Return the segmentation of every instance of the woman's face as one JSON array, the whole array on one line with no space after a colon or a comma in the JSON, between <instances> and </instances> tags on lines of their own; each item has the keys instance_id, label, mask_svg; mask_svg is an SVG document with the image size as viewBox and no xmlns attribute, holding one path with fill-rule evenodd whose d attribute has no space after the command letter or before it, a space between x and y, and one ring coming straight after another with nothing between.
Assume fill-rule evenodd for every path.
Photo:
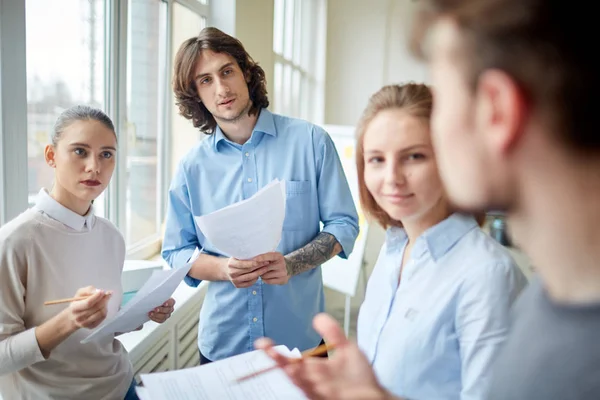
<instances>
[{"instance_id":1,"label":"woman's face","mask_svg":"<svg viewBox=\"0 0 600 400\"><path fill-rule=\"evenodd\" d=\"M117 142L115 133L100 122L93 120L75 121L66 127L58 139L56 145L47 146L45 155L47 163L55 169L55 186L54 191L58 191L61 198L68 198L79 204L88 204L102 193L110 181L115 167Z\"/></svg>"},{"instance_id":2,"label":"woman's face","mask_svg":"<svg viewBox=\"0 0 600 400\"><path fill-rule=\"evenodd\" d=\"M388 109L378 113L368 125L363 137L364 161L365 165L364 178L367 188L379 206L388 214L391 219L400 221L404 224L410 220L419 219L443 202L444 192L438 171L432 145L429 126L426 120L412 116L402 109Z\"/></svg>"}]
</instances>

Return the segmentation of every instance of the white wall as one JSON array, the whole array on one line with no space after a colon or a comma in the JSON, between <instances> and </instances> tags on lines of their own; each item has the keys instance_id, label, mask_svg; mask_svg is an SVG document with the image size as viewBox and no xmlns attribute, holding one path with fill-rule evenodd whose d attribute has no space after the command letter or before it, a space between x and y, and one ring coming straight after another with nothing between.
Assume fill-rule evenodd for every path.
<instances>
[{"instance_id":1,"label":"white wall","mask_svg":"<svg viewBox=\"0 0 600 400\"><path fill-rule=\"evenodd\" d=\"M388 29L386 63L387 68L384 74L384 84L404 82L412 80L419 82L430 83L426 66L422 61L416 59L408 50L408 41L410 34L411 22L417 8L417 2L413 0L391 0L389 9L387 25Z\"/></svg>"},{"instance_id":2,"label":"white wall","mask_svg":"<svg viewBox=\"0 0 600 400\"><path fill-rule=\"evenodd\" d=\"M264 69L267 80L267 88L271 102L273 95L274 60L273 47L274 0L219 0L212 2L210 24L239 39L253 59Z\"/></svg>"},{"instance_id":3,"label":"white wall","mask_svg":"<svg viewBox=\"0 0 600 400\"><path fill-rule=\"evenodd\" d=\"M264 69L267 80L267 89L271 103L273 102L274 61L273 38L274 0L238 0L236 6L236 30L234 34L243 44L247 51L256 62Z\"/></svg>"},{"instance_id":4,"label":"white wall","mask_svg":"<svg viewBox=\"0 0 600 400\"><path fill-rule=\"evenodd\" d=\"M409 0L328 0L325 108L325 123L337 125L355 125L370 95L386 84L412 80L425 82L427 75L424 64L416 61L408 52L406 39L410 17L415 8L414 2Z\"/></svg>"}]
</instances>

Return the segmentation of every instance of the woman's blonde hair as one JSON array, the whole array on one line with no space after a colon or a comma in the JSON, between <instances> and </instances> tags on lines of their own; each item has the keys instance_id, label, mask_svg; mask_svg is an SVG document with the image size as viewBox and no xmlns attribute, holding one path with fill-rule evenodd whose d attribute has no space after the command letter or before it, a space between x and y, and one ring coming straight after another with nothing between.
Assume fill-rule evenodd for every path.
<instances>
[{"instance_id":1,"label":"woman's blonde hair","mask_svg":"<svg viewBox=\"0 0 600 400\"><path fill-rule=\"evenodd\" d=\"M363 140L367 128L372 121L380 112L391 109L400 109L415 117L424 119L428 124L431 117L433 99L430 88L426 84L409 83L401 85L391 85L385 86L371 96L357 126L356 137L357 141L356 148L356 161L361 207L368 216L373 218L385 228L392 226L402 226L400 221L394 220L379 206L367 188L364 178L365 165Z\"/></svg>"}]
</instances>

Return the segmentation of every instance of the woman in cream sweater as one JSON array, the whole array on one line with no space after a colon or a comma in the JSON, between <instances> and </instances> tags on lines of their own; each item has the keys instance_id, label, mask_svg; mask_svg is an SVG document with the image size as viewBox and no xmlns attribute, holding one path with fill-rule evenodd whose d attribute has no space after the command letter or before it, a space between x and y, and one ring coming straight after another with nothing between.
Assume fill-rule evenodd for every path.
<instances>
[{"instance_id":1,"label":"woman in cream sweater","mask_svg":"<svg viewBox=\"0 0 600 400\"><path fill-rule=\"evenodd\" d=\"M55 183L51 191L40 190L35 206L0 228L0 398L9 399L82 399L135 399L133 371L125 349L114 337L86 344L79 342L106 319L118 312L122 299L121 275L125 256L125 244L122 235L110 221L94 215L92 203L107 187L115 167L117 147L117 140L113 123L103 112L86 106L75 106L62 113L55 124L51 143L45 149L46 163L55 170ZM151 313L150 318L157 322L164 322L173 310L175 300L171 299ZM45 301L74 296L90 297L67 304L44 306Z\"/></svg>"}]
</instances>

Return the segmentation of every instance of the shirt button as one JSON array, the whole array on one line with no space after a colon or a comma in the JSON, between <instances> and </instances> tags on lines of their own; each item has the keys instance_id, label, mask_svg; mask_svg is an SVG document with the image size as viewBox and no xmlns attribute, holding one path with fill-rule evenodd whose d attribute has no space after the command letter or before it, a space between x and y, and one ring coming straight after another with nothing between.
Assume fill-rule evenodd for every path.
<instances>
[{"instance_id":1,"label":"shirt button","mask_svg":"<svg viewBox=\"0 0 600 400\"><path fill-rule=\"evenodd\" d=\"M259 320L256 318L257 317L253 318L253 322L257 322Z\"/></svg>"},{"instance_id":2,"label":"shirt button","mask_svg":"<svg viewBox=\"0 0 600 400\"><path fill-rule=\"evenodd\" d=\"M258 293L256 291L252 291L252 294L255 295Z\"/></svg>"},{"instance_id":3,"label":"shirt button","mask_svg":"<svg viewBox=\"0 0 600 400\"><path fill-rule=\"evenodd\" d=\"M246 152L245 155L247 157L249 157L249 152Z\"/></svg>"},{"instance_id":4,"label":"shirt button","mask_svg":"<svg viewBox=\"0 0 600 400\"><path fill-rule=\"evenodd\" d=\"M248 183L249 182L252 182L252 178L247 178Z\"/></svg>"}]
</instances>

